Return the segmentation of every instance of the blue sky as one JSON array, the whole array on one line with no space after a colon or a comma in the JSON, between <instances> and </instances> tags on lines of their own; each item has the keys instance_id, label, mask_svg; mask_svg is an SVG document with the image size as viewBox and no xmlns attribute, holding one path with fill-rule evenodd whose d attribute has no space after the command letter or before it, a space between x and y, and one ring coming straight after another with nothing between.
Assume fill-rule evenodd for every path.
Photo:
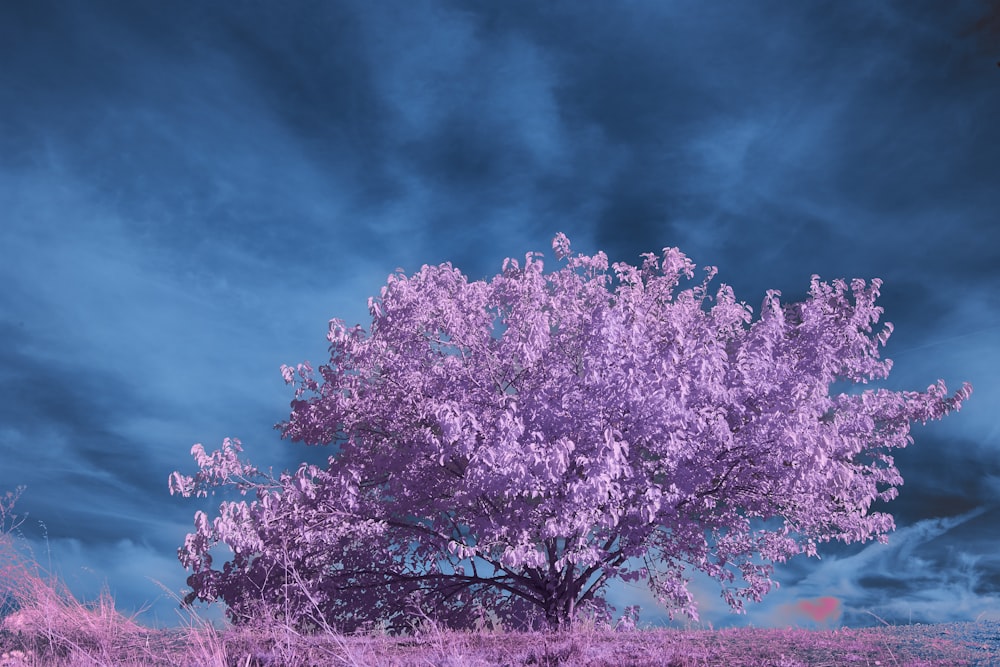
<instances>
[{"instance_id":1,"label":"blue sky","mask_svg":"<svg viewBox=\"0 0 1000 667\"><path fill-rule=\"evenodd\" d=\"M254 463L290 468L307 455L300 445L281 441L271 426L287 417L291 394L279 375L280 364L325 360L327 320L367 323L366 303L393 270L451 261L474 280L497 274L505 257L549 249L555 232L566 232L579 252L605 250L613 261L637 262L640 253L677 245L700 265L715 265L739 298L756 307L770 287L795 300L806 293L810 276L882 278L885 319L897 325L886 354L897 364L885 387L920 390L941 377L954 389L970 380L976 392L961 413L915 431L916 443L897 457L906 482L892 507L899 528L888 544L830 548L778 569L782 587L744 617L730 616L712 586L695 584L706 622L766 626L797 622L796 601L832 594L842 601L844 623L937 621L1000 617L1000 345L1000 11L985 2L504 2L37 2L0 4L0 491L27 484L18 509L31 515L21 529L44 564L51 563L78 595L93 596L106 582L124 611L148 607L146 622L175 623L174 604L151 579L180 592L186 575L174 557L200 504L168 495L166 478L174 469L192 473L191 444L217 448L225 436L240 437ZM645 600L634 588L614 591L620 606Z\"/></svg>"}]
</instances>

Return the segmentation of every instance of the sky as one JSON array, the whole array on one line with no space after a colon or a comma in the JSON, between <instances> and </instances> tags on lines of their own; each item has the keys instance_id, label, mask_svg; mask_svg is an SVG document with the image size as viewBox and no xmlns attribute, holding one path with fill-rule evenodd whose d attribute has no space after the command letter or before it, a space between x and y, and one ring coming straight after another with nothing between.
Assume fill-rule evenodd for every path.
<instances>
[{"instance_id":1,"label":"sky","mask_svg":"<svg viewBox=\"0 0 1000 667\"><path fill-rule=\"evenodd\" d=\"M810 277L883 279L884 318L896 327L885 354L896 362L885 388L922 390L941 377L953 391L969 380L975 392L961 412L913 431L916 443L896 456L905 483L890 507L899 527L886 545L825 545L818 560L801 557L777 568L781 588L743 616L732 616L710 581L694 580L702 621L716 626L810 624L812 618L848 625L1000 619L1000 122L1000 6L980 0L789 2L634 0L618 2L297 1L0 2L0 492L27 485L16 509L28 516L20 530L38 559L86 599L108 586L120 608L151 624L177 624L175 594L186 589L176 550L205 502L168 495L170 472L194 473L193 443L216 449L224 437L239 437L254 464L294 469L309 453L272 428L288 417L291 392L280 377L280 365L326 361L328 320L368 324L367 303L394 270L450 261L474 281L499 273L504 258L541 250L552 263L551 238L564 231L578 251L637 264L641 253L677 246L700 266L714 265L739 299L757 308L769 288L794 301L805 297ZM636 587L616 586L612 602L644 605L640 622L660 622L655 605Z\"/></svg>"}]
</instances>

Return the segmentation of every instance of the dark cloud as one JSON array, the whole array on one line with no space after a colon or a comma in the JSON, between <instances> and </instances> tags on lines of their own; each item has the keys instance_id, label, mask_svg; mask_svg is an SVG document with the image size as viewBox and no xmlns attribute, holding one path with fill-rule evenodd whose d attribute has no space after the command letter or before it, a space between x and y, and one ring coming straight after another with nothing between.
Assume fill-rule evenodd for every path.
<instances>
[{"instance_id":1,"label":"dark cloud","mask_svg":"<svg viewBox=\"0 0 1000 667\"><path fill-rule=\"evenodd\" d=\"M910 594L920 589L925 582L919 582L907 580L903 580L897 577L877 575L872 576L863 576L858 579L858 584L867 589L877 589L886 593L899 596Z\"/></svg>"},{"instance_id":2,"label":"dark cloud","mask_svg":"<svg viewBox=\"0 0 1000 667\"><path fill-rule=\"evenodd\" d=\"M903 525L925 518L942 518L960 515L979 507L998 504L996 482L1000 477L1000 464L993 450L979 446L981 444L956 438L945 440L938 436L926 437L918 426L914 435L916 443L893 456L906 481L901 489L898 500L878 509L892 512Z\"/></svg>"},{"instance_id":3,"label":"dark cloud","mask_svg":"<svg viewBox=\"0 0 1000 667\"><path fill-rule=\"evenodd\" d=\"M32 355L21 327L0 325L6 344L0 358L0 394L6 398L0 405L0 420L4 425L5 472L18 471L20 482L33 490L26 498L34 514L44 518L51 537L73 536L90 543L129 538L141 533L148 517L161 512L164 471L154 452L137 445L135 441L114 431L123 415L157 411L143 396L140 388L127 385L127 378L86 365L57 365ZM67 498L92 499L67 512ZM81 533L81 520L89 528Z\"/></svg>"}]
</instances>

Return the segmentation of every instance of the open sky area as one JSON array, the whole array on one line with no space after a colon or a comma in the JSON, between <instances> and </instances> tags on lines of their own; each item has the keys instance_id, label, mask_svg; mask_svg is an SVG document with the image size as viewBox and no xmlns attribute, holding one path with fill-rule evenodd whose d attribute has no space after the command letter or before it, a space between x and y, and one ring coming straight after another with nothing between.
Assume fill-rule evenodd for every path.
<instances>
[{"instance_id":1,"label":"open sky area","mask_svg":"<svg viewBox=\"0 0 1000 667\"><path fill-rule=\"evenodd\" d=\"M367 303L394 270L450 261L472 279L489 278L509 258L540 250L554 266L551 239L564 231L578 251L637 264L642 253L676 245L756 309L769 288L794 301L805 297L811 276L884 279L881 304L896 329L885 353L896 362L887 388L921 390L942 377L953 391L969 380L976 391L960 413L914 431L915 443L896 457L906 484L890 507L899 526L887 545L826 545L819 560L801 557L777 569L782 586L744 616L732 616L711 583L695 582L704 621L724 625L780 626L811 621L800 602L834 596L839 622L857 627L878 622L1000 619L1000 8L984 1L705 2L662 0L618 2L428 1L167 2L0 2L0 492L24 484L22 530L43 566L54 568L79 596L94 597L105 582L124 612L147 607L145 623L174 624L176 603L155 582L180 593L186 576L175 555L203 501L169 496L167 478L174 469L193 474L192 443L215 450L225 436L239 437L256 465L293 468L309 454L271 428L288 417L291 393L278 372L282 364L326 361L328 319L368 324ZM618 585L612 602L645 605L641 621L657 622L656 606L638 589Z\"/></svg>"}]
</instances>

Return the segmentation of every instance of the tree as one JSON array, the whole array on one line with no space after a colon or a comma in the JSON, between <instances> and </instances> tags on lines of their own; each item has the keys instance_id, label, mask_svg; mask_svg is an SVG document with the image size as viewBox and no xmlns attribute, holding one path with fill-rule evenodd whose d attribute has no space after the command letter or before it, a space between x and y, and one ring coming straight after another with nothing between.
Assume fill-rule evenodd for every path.
<instances>
[{"instance_id":1,"label":"tree","mask_svg":"<svg viewBox=\"0 0 1000 667\"><path fill-rule=\"evenodd\" d=\"M766 293L759 318L723 284L712 297L707 287L717 271L711 266L703 283L680 290L681 278L693 279L695 265L676 248L645 256L641 267L615 263L611 277L605 254L573 255L564 234L552 242L562 268L546 275L539 253L508 261L492 280L471 282L451 265L425 266L411 278L398 271L369 303L371 330L330 321L330 360L316 375L308 363L281 368L286 382L296 387L289 421L278 425L284 438L332 448L326 469L309 464L276 478L239 459L240 443L229 439L210 457L199 444L191 450L201 470L193 477L173 473L170 490L191 497L222 485L257 493L254 502L223 502L214 521L200 511L178 558L191 572L189 601L223 599L233 620L248 620L263 606L302 627L332 625L345 632L379 621L400 628L414 607L446 626L468 627L488 613L513 626L566 627L584 606L606 614L605 587L613 578L645 582L667 609L698 619L686 576L697 569L719 580L724 598L736 612L771 589L773 565L799 553L816 555L819 542L883 540L894 525L891 515L871 509L873 501L890 501L903 481L889 451L910 444L910 422L938 419L959 407L972 391L968 384L950 398L941 380L921 393L853 388L888 375L892 363L878 356L893 327L872 332L883 310L875 305L880 280L824 283L815 275L806 301L782 304L776 291ZM220 542L232 548L232 559L216 570L209 551Z\"/></svg>"}]
</instances>

